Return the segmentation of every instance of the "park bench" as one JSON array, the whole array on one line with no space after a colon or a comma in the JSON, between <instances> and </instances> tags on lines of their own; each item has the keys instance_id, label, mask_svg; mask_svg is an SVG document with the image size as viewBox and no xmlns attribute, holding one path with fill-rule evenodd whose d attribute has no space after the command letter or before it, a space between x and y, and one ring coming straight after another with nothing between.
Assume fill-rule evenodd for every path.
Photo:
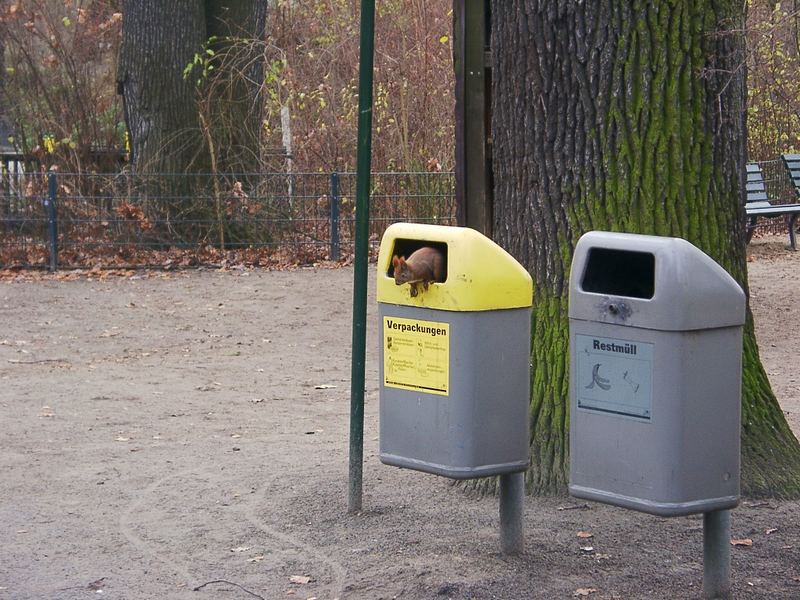
<instances>
[{"instance_id":1,"label":"park bench","mask_svg":"<svg viewBox=\"0 0 800 600\"><path fill-rule=\"evenodd\" d=\"M772 204L767 194L763 176L760 166L755 163L750 163L745 166L747 171L746 194L746 201L745 208L748 219L747 230L747 242L751 240L758 218L773 218L789 216L789 234L791 249L796 250L796 240L795 229L797 217L800 213L800 204ZM798 159L798 177L800 177L800 155L796 155Z\"/></svg>"}]
</instances>

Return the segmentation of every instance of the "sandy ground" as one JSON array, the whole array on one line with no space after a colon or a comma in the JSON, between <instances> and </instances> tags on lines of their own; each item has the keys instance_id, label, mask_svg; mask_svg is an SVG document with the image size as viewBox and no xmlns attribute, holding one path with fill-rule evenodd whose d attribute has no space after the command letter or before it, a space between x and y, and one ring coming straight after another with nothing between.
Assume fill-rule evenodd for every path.
<instances>
[{"instance_id":1,"label":"sandy ground","mask_svg":"<svg viewBox=\"0 0 800 600\"><path fill-rule=\"evenodd\" d=\"M472 498L442 478L381 465L378 460L375 303L370 301L363 513L347 515L347 485L352 269L336 270L189 272L100 280L1 282L0 296L0 599L247 599L520 599L525 598L672 599L702 596L702 520L699 516L665 519L569 498L525 498L525 553L509 559L499 552L497 498ZM762 357L792 427L800 434L800 304L800 253L787 252L783 238L755 241L749 266ZM745 501L733 514L733 538L753 542L732 547L734 593L737 598L800 598L800 502Z\"/></svg>"}]
</instances>

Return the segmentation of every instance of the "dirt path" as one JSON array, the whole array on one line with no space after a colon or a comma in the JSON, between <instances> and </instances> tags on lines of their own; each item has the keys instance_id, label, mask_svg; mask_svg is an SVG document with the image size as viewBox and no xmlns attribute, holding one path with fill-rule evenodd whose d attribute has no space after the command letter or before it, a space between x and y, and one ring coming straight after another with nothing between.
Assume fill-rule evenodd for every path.
<instances>
[{"instance_id":1,"label":"dirt path","mask_svg":"<svg viewBox=\"0 0 800 600\"><path fill-rule=\"evenodd\" d=\"M571 499L525 499L526 552L515 559L499 554L497 499L469 497L441 478L384 466L377 459L377 381L374 301L370 301L365 448L364 513L346 515L352 270L308 270L293 272L192 272L125 279L0 283L0 599L201 599L466 599L572 598L581 589L593 599L699 598L702 575L702 520L698 517L663 519ZM787 253L781 241L757 243L749 270L762 357L793 428L800 433L800 386L798 382L800 255ZM800 598L800 502L746 502L733 513L733 535L754 543L733 548L734 590L739 598Z\"/></svg>"}]
</instances>

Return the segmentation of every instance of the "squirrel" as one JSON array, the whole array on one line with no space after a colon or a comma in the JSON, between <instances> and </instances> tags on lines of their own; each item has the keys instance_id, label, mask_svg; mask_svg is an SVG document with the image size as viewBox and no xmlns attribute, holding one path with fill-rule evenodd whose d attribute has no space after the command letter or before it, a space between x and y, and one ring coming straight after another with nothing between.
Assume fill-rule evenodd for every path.
<instances>
[{"instance_id":1,"label":"squirrel","mask_svg":"<svg viewBox=\"0 0 800 600\"><path fill-rule=\"evenodd\" d=\"M417 284L421 283L426 291L430 282L442 282L444 278L444 258L441 251L433 247L425 246L415 251L407 258L400 256L394 255L392 261L395 282L398 286L408 282L411 287L411 296L415 297L418 293Z\"/></svg>"}]
</instances>

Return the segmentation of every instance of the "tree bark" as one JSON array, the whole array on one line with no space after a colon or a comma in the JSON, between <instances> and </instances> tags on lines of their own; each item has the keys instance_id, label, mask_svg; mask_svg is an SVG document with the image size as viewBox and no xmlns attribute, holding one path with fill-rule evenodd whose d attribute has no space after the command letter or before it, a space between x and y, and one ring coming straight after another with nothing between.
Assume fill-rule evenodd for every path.
<instances>
[{"instance_id":1,"label":"tree bark","mask_svg":"<svg viewBox=\"0 0 800 600\"><path fill-rule=\"evenodd\" d=\"M262 110L258 93L262 85L263 52L258 42L263 41L267 4L258 0L178 0L167 2L156 0L123 0L123 36L118 69L118 91L123 95L126 120L131 138L132 164L138 173L163 173L208 172L210 165L209 149L205 143L198 114L199 109L207 111L206 120L221 155L215 160L221 170L256 170L259 159ZM198 86L197 81L201 67L195 68L187 78L184 73L197 53L215 67ZM209 58L205 51L206 47L215 52L215 57Z\"/></svg>"},{"instance_id":2,"label":"tree bark","mask_svg":"<svg viewBox=\"0 0 800 600\"><path fill-rule=\"evenodd\" d=\"M260 156L263 113L263 100L260 94L263 87L263 43L265 32L267 3L262 0L228 0L223 2L206 0L207 39L217 38L210 46L220 59L207 91L212 132L219 154L217 158L220 170L228 172L256 172L260 165Z\"/></svg>"},{"instance_id":3,"label":"tree bark","mask_svg":"<svg viewBox=\"0 0 800 600\"><path fill-rule=\"evenodd\" d=\"M743 203L746 146L743 8L742 2L606 0L492 0L495 239L529 268L536 286L532 331L531 465L526 486L534 493L565 493L568 476L568 275L574 247L581 234L592 229L684 237L715 259L747 290ZM753 496L795 497L800 495L800 446L788 427L759 360L751 316L745 328L743 372L742 465L743 492Z\"/></svg>"},{"instance_id":4,"label":"tree bark","mask_svg":"<svg viewBox=\"0 0 800 600\"><path fill-rule=\"evenodd\" d=\"M125 116L131 142L131 161L134 171L140 174L153 173L182 173L186 171L203 171L208 169L208 158L203 143L198 120L195 83L193 78L183 78L184 70L206 41L205 10L203 0L176 0L169 2L154 0L123 0L123 36L118 68L118 90L123 96Z\"/></svg>"}]
</instances>

